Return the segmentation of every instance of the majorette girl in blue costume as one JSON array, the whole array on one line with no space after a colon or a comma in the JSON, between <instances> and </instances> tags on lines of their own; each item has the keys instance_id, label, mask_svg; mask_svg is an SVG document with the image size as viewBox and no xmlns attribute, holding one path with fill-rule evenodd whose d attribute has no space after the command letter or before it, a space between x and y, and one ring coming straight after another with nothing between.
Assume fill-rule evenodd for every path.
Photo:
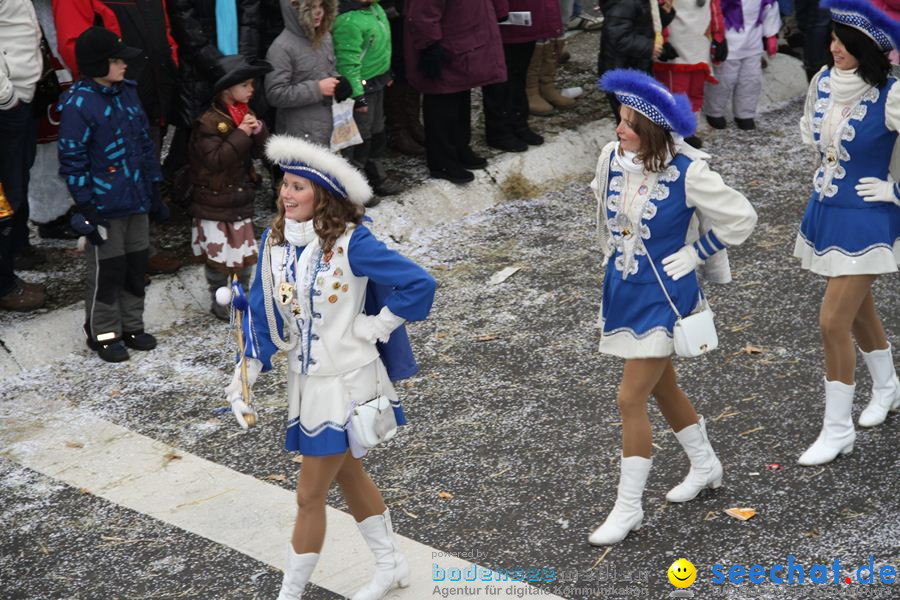
<instances>
[{"instance_id":1,"label":"majorette girl in blue costume","mask_svg":"<svg viewBox=\"0 0 900 600\"><path fill-rule=\"evenodd\" d=\"M409 565L396 546L390 515L379 491L358 459L363 453L346 430L351 407L382 395L390 398L399 425L406 422L391 381L409 377L417 371L403 323L427 318L435 292L435 281L425 270L380 242L363 223L364 204L373 194L364 176L343 159L327 149L291 136L273 136L265 147L268 158L284 172L276 218L260 239L261 253L243 324L249 383L272 368L271 359L279 350L288 352L288 420L285 446L288 451L299 451L304 457L297 486L297 512L279 600L299 600L316 564L324 540L326 496L331 483L336 480L361 533L376 558L375 578L353 595L353 600L380 600L389 590L409 584ZM226 391L238 422L246 428L246 416L251 410L242 399L239 368Z\"/></svg>"},{"instance_id":2,"label":"majorette girl in blue costume","mask_svg":"<svg viewBox=\"0 0 900 600\"><path fill-rule=\"evenodd\" d=\"M685 317L706 306L695 271L702 265L708 281L728 282L730 276L725 247L742 243L751 233L758 217L746 197L728 186L706 164L707 155L686 145L683 138L693 134L697 124L686 95L672 94L662 84L642 72L618 69L602 75L601 88L621 101L621 121L616 130L619 141L608 144L601 153L592 187L598 201L598 223L606 264L601 313L602 331L599 351L626 359L618 396L623 432L621 472L616 503L603 524L591 534L588 541L596 546L617 543L642 524L641 499L651 465L651 431L645 402L652 393L691 462L688 476L665 496L672 502L688 502L707 487L718 487L722 480L722 466L710 444L704 422L678 384L671 358L676 311Z\"/></svg>"},{"instance_id":3,"label":"majorette girl in blue costume","mask_svg":"<svg viewBox=\"0 0 900 600\"><path fill-rule=\"evenodd\" d=\"M891 75L887 52L900 46L900 24L864 0L823 0L820 6L832 10L831 61L812 79L800 125L803 141L819 150L820 163L813 177L813 188L793 251L803 268L828 278L819 317L825 356L825 409L823 426L817 440L798 458L801 465L821 465L851 451L856 438L851 413L855 387L854 373L856 362L854 337L873 379L872 398L858 419L862 427L881 425L890 410L900 408L900 387L893 363L892 352L875 305L872 288L879 275L897 272L900 261L900 189L890 173L900 173L900 152L896 151L900 116L900 84Z\"/></svg>"}]
</instances>

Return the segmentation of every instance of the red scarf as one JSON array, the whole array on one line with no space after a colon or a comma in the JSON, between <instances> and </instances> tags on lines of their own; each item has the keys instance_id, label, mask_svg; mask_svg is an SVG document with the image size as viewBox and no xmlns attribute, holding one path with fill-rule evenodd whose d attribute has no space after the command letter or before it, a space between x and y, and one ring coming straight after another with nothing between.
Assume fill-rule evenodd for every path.
<instances>
[{"instance_id":1,"label":"red scarf","mask_svg":"<svg viewBox=\"0 0 900 600\"><path fill-rule=\"evenodd\" d=\"M225 104L228 111L236 126L241 124L244 118L250 111L248 104L239 102L236 102L232 104Z\"/></svg>"}]
</instances>

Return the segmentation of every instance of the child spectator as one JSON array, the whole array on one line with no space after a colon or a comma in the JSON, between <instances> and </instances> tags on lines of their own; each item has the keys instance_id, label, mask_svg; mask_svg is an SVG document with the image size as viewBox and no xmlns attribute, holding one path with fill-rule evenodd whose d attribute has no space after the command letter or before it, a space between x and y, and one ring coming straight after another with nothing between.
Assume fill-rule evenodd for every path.
<instances>
[{"instance_id":1,"label":"child spectator","mask_svg":"<svg viewBox=\"0 0 900 600\"><path fill-rule=\"evenodd\" d=\"M179 79L179 93L173 104L169 122L175 129L162 169L171 201L184 206L188 200L185 196L188 191L188 145L194 122L207 108L212 97L209 76L222 56L241 54L252 62L263 56L260 52L261 25L260 21L262 6L260 0L235 0L208 2L198 2L191 0L166 0L172 35L176 42L180 60ZM260 111L258 93L253 104L255 110Z\"/></svg>"},{"instance_id":2,"label":"child spectator","mask_svg":"<svg viewBox=\"0 0 900 600\"><path fill-rule=\"evenodd\" d=\"M733 114L738 128L746 130L755 129L755 119L758 101L762 90L762 75L761 56L764 50L771 57L777 53L777 36L782 25L776 0L720 0L725 21L728 55L726 60L713 66L715 78L719 81L718 85L708 85L705 92L704 111L707 121L712 128L721 129L726 127L725 113L729 102L733 103Z\"/></svg>"},{"instance_id":3,"label":"child spectator","mask_svg":"<svg viewBox=\"0 0 900 600\"><path fill-rule=\"evenodd\" d=\"M233 275L237 274L244 289L248 288L250 275L257 260L258 252L252 221L256 175L252 163L253 158L261 158L268 133L263 121L258 120L248 105L254 93L253 80L271 70L268 64L251 64L242 54L220 57L212 70L211 82L214 99L211 106L194 122L189 144L189 157L192 188L189 212L192 217L192 248L195 259L203 262L212 302L210 311L218 318L227 322L230 317L229 308L216 303L215 293L218 288L229 283Z\"/></svg>"},{"instance_id":4,"label":"child spectator","mask_svg":"<svg viewBox=\"0 0 900 600\"><path fill-rule=\"evenodd\" d=\"M330 31L336 15L336 0L280 0L285 30L274 40L265 57L273 69L265 78L265 93L268 103L277 109L276 132L299 137L320 145L329 146L332 132L332 98L339 83Z\"/></svg>"},{"instance_id":5,"label":"child spectator","mask_svg":"<svg viewBox=\"0 0 900 600\"><path fill-rule=\"evenodd\" d=\"M673 47L675 56L666 62L656 62L653 66L654 76L674 93L685 93L689 97L694 113L698 116L703 104L705 83L708 79L712 83L717 83L713 77L710 65L713 58L718 64L727 58L727 47L723 21L719 0L663 0L662 4L671 4L675 10L675 18L668 27L666 41ZM702 146L702 140L695 134L684 139L687 143L697 148ZM664 56L659 60L664 60L670 57Z\"/></svg>"},{"instance_id":6,"label":"child spectator","mask_svg":"<svg viewBox=\"0 0 900 600\"><path fill-rule=\"evenodd\" d=\"M343 154L354 166L363 171L377 196L391 196L403 190L398 183L389 180L383 167L376 159L382 156L387 144L384 117L384 89L393 81L390 69L391 57L391 43L390 26L385 13L377 0L341 0L333 31L337 71L348 80L352 91L350 96L355 99L354 118L364 143L346 149Z\"/></svg>"},{"instance_id":7,"label":"child spectator","mask_svg":"<svg viewBox=\"0 0 900 600\"><path fill-rule=\"evenodd\" d=\"M107 362L120 362L130 358L126 347L144 351L156 348L156 339L144 331L144 277L148 263L149 230L148 213L163 210L159 193L160 171L147 117L140 103L134 81L124 79L126 60L143 54L141 50L125 46L112 31L92 26L79 36L75 45L76 62L82 78L63 95L59 139L60 174L65 180L75 204L71 225L91 243L85 244L86 272L86 321L84 326L88 346Z\"/></svg>"}]
</instances>

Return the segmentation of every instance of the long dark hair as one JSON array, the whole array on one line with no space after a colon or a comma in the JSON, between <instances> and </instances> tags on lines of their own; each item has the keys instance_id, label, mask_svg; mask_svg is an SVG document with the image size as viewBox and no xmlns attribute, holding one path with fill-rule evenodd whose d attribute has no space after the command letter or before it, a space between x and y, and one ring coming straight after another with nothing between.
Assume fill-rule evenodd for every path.
<instances>
[{"instance_id":1,"label":"long dark hair","mask_svg":"<svg viewBox=\"0 0 900 600\"><path fill-rule=\"evenodd\" d=\"M891 70L891 65L886 53L879 48L876 42L860 31L856 29L840 23L832 22L832 32L839 39L846 49L859 63L856 73L867 83L880 88L886 84L888 76ZM829 67L835 66L833 57L829 51L828 58Z\"/></svg>"}]
</instances>

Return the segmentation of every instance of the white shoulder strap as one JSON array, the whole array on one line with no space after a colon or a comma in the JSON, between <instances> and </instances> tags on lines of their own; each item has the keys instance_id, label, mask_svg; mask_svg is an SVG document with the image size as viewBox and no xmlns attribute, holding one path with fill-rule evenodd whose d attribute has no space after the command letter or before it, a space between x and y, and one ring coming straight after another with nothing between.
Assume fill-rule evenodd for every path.
<instances>
[{"instance_id":1,"label":"white shoulder strap","mask_svg":"<svg viewBox=\"0 0 900 600\"><path fill-rule=\"evenodd\" d=\"M606 200L609 175L609 169L612 158L612 154L615 150L615 145L611 143L604 148L599 157L594 179L591 183L591 187L595 195L596 201L596 234L603 253L608 259L608 233L606 227Z\"/></svg>"}]
</instances>

